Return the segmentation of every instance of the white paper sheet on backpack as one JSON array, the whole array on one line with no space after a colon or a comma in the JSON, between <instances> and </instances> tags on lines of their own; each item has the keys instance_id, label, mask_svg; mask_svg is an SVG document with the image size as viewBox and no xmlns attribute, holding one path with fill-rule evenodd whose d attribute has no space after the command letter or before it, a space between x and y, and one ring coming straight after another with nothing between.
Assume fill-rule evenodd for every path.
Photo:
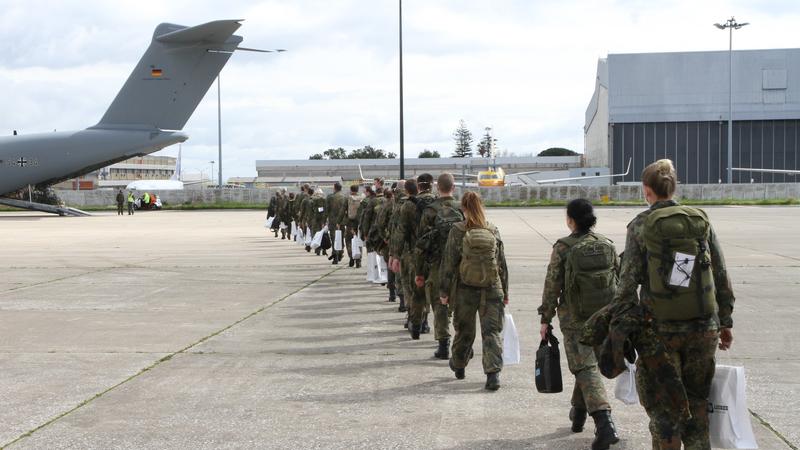
<instances>
[{"instance_id":1,"label":"white paper sheet on backpack","mask_svg":"<svg viewBox=\"0 0 800 450\"><path fill-rule=\"evenodd\" d=\"M676 252L674 257L675 263L670 278L670 285L676 287L689 287L696 257L692 255Z\"/></svg>"}]
</instances>

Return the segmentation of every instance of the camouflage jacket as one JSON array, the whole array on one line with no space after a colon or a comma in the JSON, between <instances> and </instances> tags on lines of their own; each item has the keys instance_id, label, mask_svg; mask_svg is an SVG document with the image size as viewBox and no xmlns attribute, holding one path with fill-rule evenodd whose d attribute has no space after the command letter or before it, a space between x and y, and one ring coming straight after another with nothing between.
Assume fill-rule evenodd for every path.
<instances>
[{"instance_id":1,"label":"camouflage jacket","mask_svg":"<svg viewBox=\"0 0 800 450\"><path fill-rule=\"evenodd\" d=\"M564 296L566 289L565 281L566 265L570 247L559 239L553 247L546 274L541 304L538 309L542 324L550 324L554 316L558 314L561 329L580 329L585 321L573 318L569 309L566 305ZM569 238L579 238L586 233L572 233ZM615 257L615 266L619 269L619 260Z\"/></svg>"},{"instance_id":2,"label":"camouflage jacket","mask_svg":"<svg viewBox=\"0 0 800 450\"><path fill-rule=\"evenodd\" d=\"M644 226L646 218L655 210L666 207L678 205L677 201L659 201L640 214L628 225L624 256L622 260L618 287L614 302L641 303L648 311L651 307L653 299L649 293L649 283L647 269L647 254L644 239ZM656 327L659 331L676 332L683 332L715 329L719 327L733 327L732 315L735 299L733 294L731 282L728 276L724 259L718 240L712 226L708 243L711 256L711 265L716 291L716 298L719 309L718 317L714 317L709 320L703 320L658 323ZM636 293L641 285L640 298Z\"/></svg>"},{"instance_id":3,"label":"camouflage jacket","mask_svg":"<svg viewBox=\"0 0 800 450\"><path fill-rule=\"evenodd\" d=\"M371 197L366 197L364 207L361 217L359 228L361 231L362 237L366 243L368 240L370 231L375 217L376 207L378 203L383 201L383 193L381 193Z\"/></svg>"},{"instance_id":4,"label":"camouflage jacket","mask_svg":"<svg viewBox=\"0 0 800 450\"><path fill-rule=\"evenodd\" d=\"M377 252L388 255L388 237L386 233L389 221L390 221L394 203L393 199L387 199L384 197L383 201L376 206L375 218L370 233L372 242Z\"/></svg>"},{"instance_id":5,"label":"camouflage jacket","mask_svg":"<svg viewBox=\"0 0 800 450\"><path fill-rule=\"evenodd\" d=\"M451 196L437 198L431 205L424 208L417 231L417 236L423 236L430 231L434 226L438 212L437 205L446 204L460 210L458 201ZM429 275L430 269L433 265L440 265L442 257L442 252L430 259L429 260L421 249L415 247L415 261L416 275L426 277ZM441 240L438 244L443 251L447 242L447 236L441 236Z\"/></svg>"},{"instance_id":6,"label":"camouflage jacket","mask_svg":"<svg viewBox=\"0 0 800 450\"><path fill-rule=\"evenodd\" d=\"M321 194L314 194L308 203L309 207L307 212L307 216L310 217L309 223L310 222L312 231L320 231L327 224L327 217L326 198Z\"/></svg>"},{"instance_id":7,"label":"camouflage jacket","mask_svg":"<svg viewBox=\"0 0 800 450\"><path fill-rule=\"evenodd\" d=\"M298 222L297 215L297 207L296 198L294 199L289 199L288 202L288 206L287 206L289 217L291 221Z\"/></svg>"},{"instance_id":8,"label":"camouflage jacket","mask_svg":"<svg viewBox=\"0 0 800 450\"><path fill-rule=\"evenodd\" d=\"M348 200L342 192L335 192L328 195L326 201L328 226L329 225L329 230L334 231L338 225L344 225L347 217L347 212Z\"/></svg>"},{"instance_id":9,"label":"camouflage jacket","mask_svg":"<svg viewBox=\"0 0 800 450\"><path fill-rule=\"evenodd\" d=\"M305 216L305 200L309 197L305 192L301 192L296 196L295 203L295 215L298 222L304 224L306 223Z\"/></svg>"},{"instance_id":10,"label":"camouflage jacket","mask_svg":"<svg viewBox=\"0 0 800 450\"><path fill-rule=\"evenodd\" d=\"M267 212L269 217L275 217L275 216L277 212L278 201L277 196L277 192L272 198L271 196L268 206Z\"/></svg>"},{"instance_id":11,"label":"camouflage jacket","mask_svg":"<svg viewBox=\"0 0 800 450\"><path fill-rule=\"evenodd\" d=\"M395 195L395 200L393 203L393 208L391 218L388 225L387 232L389 243L389 252L390 256L400 258L400 253L394 253L395 248L394 245L395 234L398 228L401 215L400 214L401 209L408 199L407 194L403 191Z\"/></svg>"},{"instance_id":12,"label":"camouflage jacket","mask_svg":"<svg viewBox=\"0 0 800 450\"><path fill-rule=\"evenodd\" d=\"M417 196L408 196L402 205L399 209L395 228L393 234L390 239L390 254L401 259L409 249L413 249L416 241L417 221Z\"/></svg>"},{"instance_id":13,"label":"camouflage jacket","mask_svg":"<svg viewBox=\"0 0 800 450\"><path fill-rule=\"evenodd\" d=\"M466 233L463 221L451 228L445 248L440 266L440 283L439 290L441 296L448 295L452 292L453 287L457 287L460 282L459 277L459 268L463 254L462 250L463 240ZM508 298L508 272L507 265L504 253L504 247L498 229L493 225L489 223L487 228L492 231L495 236L497 242L496 257L501 285L493 288L496 290L495 294L500 295L504 298Z\"/></svg>"}]
</instances>

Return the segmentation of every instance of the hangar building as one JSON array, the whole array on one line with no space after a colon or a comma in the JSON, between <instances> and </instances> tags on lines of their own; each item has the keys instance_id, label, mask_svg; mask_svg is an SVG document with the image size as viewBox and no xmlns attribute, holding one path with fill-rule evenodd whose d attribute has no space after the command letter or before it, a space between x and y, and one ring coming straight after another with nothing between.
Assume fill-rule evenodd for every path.
<instances>
[{"instance_id":1,"label":"hangar building","mask_svg":"<svg viewBox=\"0 0 800 450\"><path fill-rule=\"evenodd\" d=\"M629 160L633 161L632 172L621 181L636 182L644 167L658 158L669 158L675 162L681 183L696 184L725 182L727 178L727 130L729 91L729 53L725 51L631 54L611 54L598 62L595 90L586 112L584 131L586 160L588 166L609 167L614 174L624 172ZM800 169L800 49L733 51L733 167L768 169ZM794 182L796 177L778 174L734 171L734 183L765 182Z\"/></svg>"}]
</instances>

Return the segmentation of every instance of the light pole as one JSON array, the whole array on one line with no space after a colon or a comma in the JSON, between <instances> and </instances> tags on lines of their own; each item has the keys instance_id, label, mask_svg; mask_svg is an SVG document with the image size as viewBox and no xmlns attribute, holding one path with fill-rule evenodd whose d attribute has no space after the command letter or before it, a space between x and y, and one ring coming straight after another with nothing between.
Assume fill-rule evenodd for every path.
<instances>
[{"instance_id":1,"label":"light pole","mask_svg":"<svg viewBox=\"0 0 800 450\"><path fill-rule=\"evenodd\" d=\"M740 23L736 22L735 18L733 16L723 24L715 23L714 26L721 30L729 29L729 105L728 130L728 156L727 181L729 184L733 182L732 172L733 160L733 147L732 143L733 133L733 120L732 116L733 112L732 89L732 76L733 72L732 67L733 62L732 55L732 34L733 30L738 30L750 23Z\"/></svg>"},{"instance_id":2,"label":"light pole","mask_svg":"<svg viewBox=\"0 0 800 450\"><path fill-rule=\"evenodd\" d=\"M402 31L403 30L402 23L402 0L399 0L399 112L400 116L399 125L400 151L400 179L405 179L404 166L404 119L403 96L403 54Z\"/></svg>"}]
</instances>

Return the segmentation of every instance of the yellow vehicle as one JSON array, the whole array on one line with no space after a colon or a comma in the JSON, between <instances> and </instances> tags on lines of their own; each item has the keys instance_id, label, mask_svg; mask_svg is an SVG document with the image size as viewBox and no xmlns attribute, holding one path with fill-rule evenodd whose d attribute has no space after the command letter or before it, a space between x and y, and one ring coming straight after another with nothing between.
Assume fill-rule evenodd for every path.
<instances>
[{"instance_id":1,"label":"yellow vehicle","mask_svg":"<svg viewBox=\"0 0 800 450\"><path fill-rule=\"evenodd\" d=\"M478 180L478 186L483 187L501 187L505 186L505 173L503 169L498 167L494 170L480 171L477 178Z\"/></svg>"}]
</instances>

